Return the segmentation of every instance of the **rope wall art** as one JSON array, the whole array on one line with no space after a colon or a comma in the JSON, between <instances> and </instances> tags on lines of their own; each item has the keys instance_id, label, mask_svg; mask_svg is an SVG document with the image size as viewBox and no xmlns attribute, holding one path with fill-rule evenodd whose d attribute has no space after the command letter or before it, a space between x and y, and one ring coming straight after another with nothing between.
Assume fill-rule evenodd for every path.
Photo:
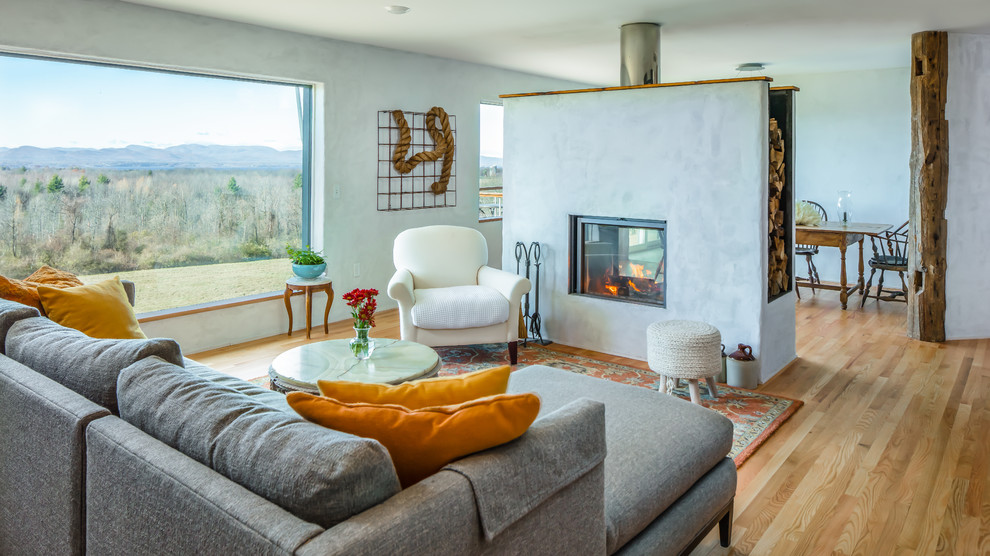
<instances>
[{"instance_id":1,"label":"rope wall art","mask_svg":"<svg viewBox=\"0 0 990 556\"><path fill-rule=\"evenodd\" d=\"M455 116L449 116L441 107L432 107L428 113L409 112L398 110L384 110L378 112L378 211L388 211L446 207L456 206L456 175L455 152L456 135Z\"/></svg>"}]
</instances>

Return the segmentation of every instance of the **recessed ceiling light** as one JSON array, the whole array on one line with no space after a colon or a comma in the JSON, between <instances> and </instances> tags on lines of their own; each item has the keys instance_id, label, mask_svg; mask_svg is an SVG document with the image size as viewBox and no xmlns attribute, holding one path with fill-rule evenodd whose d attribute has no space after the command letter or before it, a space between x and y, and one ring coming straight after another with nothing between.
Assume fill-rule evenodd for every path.
<instances>
[{"instance_id":1,"label":"recessed ceiling light","mask_svg":"<svg viewBox=\"0 0 990 556\"><path fill-rule=\"evenodd\" d=\"M390 5L383 8L389 13L395 15L401 15L406 13L410 11L410 8L408 6L398 5Z\"/></svg>"},{"instance_id":2,"label":"recessed ceiling light","mask_svg":"<svg viewBox=\"0 0 990 556\"><path fill-rule=\"evenodd\" d=\"M762 63L742 63L736 67L736 71L761 71L765 69L765 65Z\"/></svg>"}]
</instances>

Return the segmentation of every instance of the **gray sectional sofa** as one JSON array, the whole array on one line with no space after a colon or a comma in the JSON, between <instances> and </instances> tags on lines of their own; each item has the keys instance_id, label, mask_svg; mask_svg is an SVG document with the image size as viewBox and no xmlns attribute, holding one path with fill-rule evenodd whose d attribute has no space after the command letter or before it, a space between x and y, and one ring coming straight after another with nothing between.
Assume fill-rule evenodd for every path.
<instances>
[{"instance_id":1,"label":"gray sectional sofa","mask_svg":"<svg viewBox=\"0 0 990 556\"><path fill-rule=\"evenodd\" d=\"M401 491L386 450L377 442L326 429L299 419L280 395L184 359L171 340L94 340L46 320L29 307L0 301L0 554L341 554L675 554L687 552L718 523L723 546L729 543L736 472L727 455L733 438L730 421L706 409L648 390L536 365L511 376L510 392L535 391L543 399L540 416L523 438L459 460L424 481Z\"/></svg>"}]
</instances>

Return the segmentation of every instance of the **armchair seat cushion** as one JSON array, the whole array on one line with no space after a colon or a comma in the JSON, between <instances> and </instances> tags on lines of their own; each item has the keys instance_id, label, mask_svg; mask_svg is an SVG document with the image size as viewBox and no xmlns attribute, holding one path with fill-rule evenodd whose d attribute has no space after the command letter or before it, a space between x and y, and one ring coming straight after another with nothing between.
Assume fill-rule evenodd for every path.
<instances>
[{"instance_id":1,"label":"armchair seat cushion","mask_svg":"<svg viewBox=\"0 0 990 556\"><path fill-rule=\"evenodd\" d=\"M449 287L418 289L414 290L415 302L411 310L412 322L417 328L443 330L483 327L508 322L510 303L498 290L485 286L467 285Z\"/></svg>"}]
</instances>

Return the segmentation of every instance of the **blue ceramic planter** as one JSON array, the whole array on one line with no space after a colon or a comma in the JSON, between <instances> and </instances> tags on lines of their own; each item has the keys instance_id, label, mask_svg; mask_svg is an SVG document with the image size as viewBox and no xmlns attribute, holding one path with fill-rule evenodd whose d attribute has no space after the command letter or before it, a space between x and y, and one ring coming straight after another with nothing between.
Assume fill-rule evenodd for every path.
<instances>
[{"instance_id":1,"label":"blue ceramic planter","mask_svg":"<svg viewBox=\"0 0 990 556\"><path fill-rule=\"evenodd\" d=\"M326 263L322 263L317 265L301 265L292 263L292 267L294 274L300 278L307 279L313 279L318 277L326 270Z\"/></svg>"}]
</instances>

